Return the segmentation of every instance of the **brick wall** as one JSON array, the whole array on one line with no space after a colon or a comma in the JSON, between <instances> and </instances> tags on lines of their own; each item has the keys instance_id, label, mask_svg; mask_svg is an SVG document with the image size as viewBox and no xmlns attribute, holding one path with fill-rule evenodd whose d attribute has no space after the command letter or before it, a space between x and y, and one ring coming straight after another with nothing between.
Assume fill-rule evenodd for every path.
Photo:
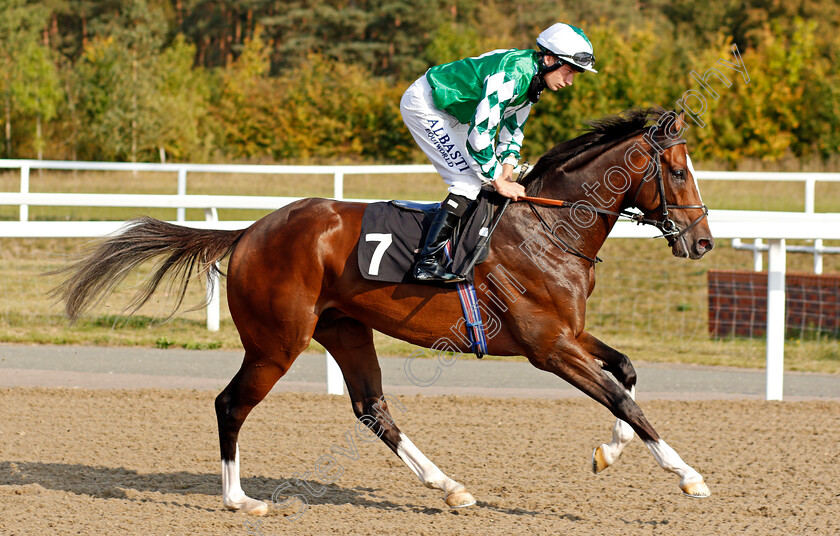
<instances>
[{"instance_id":1,"label":"brick wall","mask_svg":"<svg viewBox=\"0 0 840 536\"><path fill-rule=\"evenodd\" d=\"M727 271L710 270L708 274L709 324L710 335L717 338L734 337L764 337L766 329L767 272ZM801 337L823 334L840 338L840 275L815 275L791 273L786 275L786 314L785 323L788 336Z\"/></svg>"}]
</instances>

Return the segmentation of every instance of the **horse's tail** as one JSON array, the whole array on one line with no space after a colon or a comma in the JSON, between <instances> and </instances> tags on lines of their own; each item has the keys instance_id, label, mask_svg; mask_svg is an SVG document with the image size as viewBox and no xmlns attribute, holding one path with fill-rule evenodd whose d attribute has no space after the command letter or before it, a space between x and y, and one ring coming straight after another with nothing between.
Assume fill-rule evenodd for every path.
<instances>
[{"instance_id":1,"label":"horse's tail","mask_svg":"<svg viewBox=\"0 0 840 536\"><path fill-rule=\"evenodd\" d=\"M51 296L64 302L66 314L72 323L81 315L107 298L119 283L123 281L131 270L148 260L160 258L158 263L132 300L122 312L132 314L148 301L166 275L170 278L169 289L176 289L177 300L170 317L181 307L189 282L194 275L205 275L210 285L214 284L216 274L220 273L216 263L230 254L244 230L229 231L196 229L172 224L148 217L130 220L119 233L101 242L90 251L81 255L76 262L46 275L69 275L65 281L50 291ZM206 301L195 308L201 308Z\"/></svg>"}]
</instances>

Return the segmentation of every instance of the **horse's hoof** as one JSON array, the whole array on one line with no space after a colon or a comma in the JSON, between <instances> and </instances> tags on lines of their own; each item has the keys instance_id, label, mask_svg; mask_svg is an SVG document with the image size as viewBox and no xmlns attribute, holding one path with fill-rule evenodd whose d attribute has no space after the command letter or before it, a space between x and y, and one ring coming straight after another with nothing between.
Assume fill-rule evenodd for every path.
<instances>
[{"instance_id":1,"label":"horse's hoof","mask_svg":"<svg viewBox=\"0 0 840 536\"><path fill-rule=\"evenodd\" d=\"M461 491L454 492L446 496L445 501L448 506L452 508L460 508L472 506L476 504L475 498L468 492L463 490Z\"/></svg>"},{"instance_id":2,"label":"horse's hoof","mask_svg":"<svg viewBox=\"0 0 840 536\"><path fill-rule=\"evenodd\" d=\"M247 514L259 516L263 516L267 514L268 510L268 506L265 502L249 498L246 497L243 501L232 504L224 504L227 509L241 512Z\"/></svg>"},{"instance_id":3,"label":"horse's hoof","mask_svg":"<svg viewBox=\"0 0 840 536\"><path fill-rule=\"evenodd\" d=\"M252 499L248 501L247 505L241 509L242 512L251 515L262 516L266 515L268 511L268 507L266 503L262 501Z\"/></svg>"},{"instance_id":4,"label":"horse's hoof","mask_svg":"<svg viewBox=\"0 0 840 536\"><path fill-rule=\"evenodd\" d=\"M599 473L606 469L610 465L607 461L604 455L603 451L602 446L598 446L593 452L592 457L592 469L595 474Z\"/></svg>"},{"instance_id":5,"label":"horse's hoof","mask_svg":"<svg viewBox=\"0 0 840 536\"><path fill-rule=\"evenodd\" d=\"M706 483L702 480L687 484L682 484L681 488L684 494L690 497L697 498L704 498L710 496L711 493Z\"/></svg>"}]
</instances>

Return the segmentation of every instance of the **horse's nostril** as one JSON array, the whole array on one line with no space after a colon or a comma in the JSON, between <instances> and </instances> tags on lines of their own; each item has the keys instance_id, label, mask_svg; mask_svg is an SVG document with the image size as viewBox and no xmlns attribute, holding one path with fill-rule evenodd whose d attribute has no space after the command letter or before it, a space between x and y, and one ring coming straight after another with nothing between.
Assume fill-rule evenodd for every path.
<instances>
[{"instance_id":1,"label":"horse's nostril","mask_svg":"<svg viewBox=\"0 0 840 536\"><path fill-rule=\"evenodd\" d=\"M708 251L714 248L713 242L707 239L702 239L698 241L699 246L705 251Z\"/></svg>"}]
</instances>

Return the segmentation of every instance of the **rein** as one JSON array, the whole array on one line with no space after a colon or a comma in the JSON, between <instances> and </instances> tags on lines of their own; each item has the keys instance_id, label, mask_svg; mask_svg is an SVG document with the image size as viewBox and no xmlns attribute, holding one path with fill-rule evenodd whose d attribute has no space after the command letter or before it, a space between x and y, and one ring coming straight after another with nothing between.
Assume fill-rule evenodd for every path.
<instances>
[{"instance_id":1,"label":"rein","mask_svg":"<svg viewBox=\"0 0 840 536\"><path fill-rule=\"evenodd\" d=\"M660 206L652 211L660 210L662 219L658 220L650 218L646 214L621 210L617 212L592 206L591 204L575 203L571 205L562 200L529 196L519 196L519 201L525 201L555 245L574 255L593 263L602 262L597 256L593 259L585 255L556 235L548 224L536 209L535 204L560 208L567 208L571 206L587 210L593 213L626 218L639 224L650 225L659 229L663 234L655 238L666 237L671 244L698 224L708 216L708 209L704 204L698 205L680 205L667 203L665 192L661 158L664 151L674 146L687 143L685 139L678 139L662 147L655 158L651 158L648 168L653 165L655 169L655 173L660 201ZM680 228L669 216L669 209L675 210L684 209L702 209L704 213L684 228ZM643 185L639 185L631 204L635 205Z\"/></svg>"},{"instance_id":2,"label":"rein","mask_svg":"<svg viewBox=\"0 0 840 536\"><path fill-rule=\"evenodd\" d=\"M553 230L535 208L534 203L526 200L529 207L539 221L551 241L559 248L572 254L573 255L586 260L593 264L604 261L598 257L592 258L587 256L569 244L564 240L555 234ZM535 198L537 199L544 200L541 198ZM562 205L554 205L558 207Z\"/></svg>"},{"instance_id":3,"label":"rein","mask_svg":"<svg viewBox=\"0 0 840 536\"><path fill-rule=\"evenodd\" d=\"M554 206L559 207L564 205L565 201L546 198L535 197L529 196L519 196L518 199L520 201L527 201L533 203L550 206Z\"/></svg>"}]
</instances>

